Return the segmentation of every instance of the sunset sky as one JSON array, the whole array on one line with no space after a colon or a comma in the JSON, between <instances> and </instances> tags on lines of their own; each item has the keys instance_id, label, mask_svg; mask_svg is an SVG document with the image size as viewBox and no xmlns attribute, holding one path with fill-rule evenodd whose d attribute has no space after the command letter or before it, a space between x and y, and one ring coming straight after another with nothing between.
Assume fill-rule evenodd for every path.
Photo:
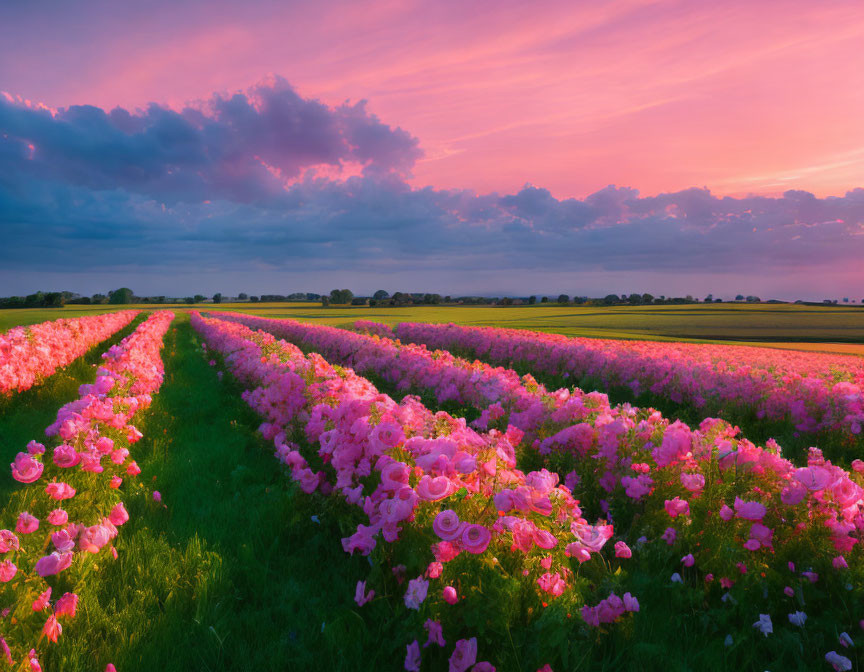
<instances>
[{"instance_id":1,"label":"sunset sky","mask_svg":"<svg viewBox=\"0 0 864 672\"><path fill-rule=\"evenodd\" d=\"M595 295L616 292L763 294L785 298L864 297L864 5L858 0L818 3L799 1L659 2L327 2L227 1L120 3L113 1L52 2L34 0L0 5L0 233L0 295L60 288L90 293L125 284L142 293L274 293L333 289L520 294L539 292Z\"/></svg>"}]
</instances>

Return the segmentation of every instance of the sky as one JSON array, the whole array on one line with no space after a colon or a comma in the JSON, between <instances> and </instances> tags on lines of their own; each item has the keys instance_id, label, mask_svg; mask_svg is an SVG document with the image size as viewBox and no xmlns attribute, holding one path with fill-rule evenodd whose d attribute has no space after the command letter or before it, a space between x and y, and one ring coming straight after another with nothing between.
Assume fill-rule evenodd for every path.
<instances>
[{"instance_id":1,"label":"sky","mask_svg":"<svg viewBox=\"0 0 864 672\"><path fill-rule=\"evenodd\" d=\"M756 294L784 299L864 296L864 9L859 0L816 3L794 0L547 2L286 2L273 0L122 3L105 0L32 0L0 4L0 289L0 295L62 288L89 294L127 284L140 294L285 293L349 287L362 294L379 289L467 294L567 293Z\"/></svg>"}]
</instances>

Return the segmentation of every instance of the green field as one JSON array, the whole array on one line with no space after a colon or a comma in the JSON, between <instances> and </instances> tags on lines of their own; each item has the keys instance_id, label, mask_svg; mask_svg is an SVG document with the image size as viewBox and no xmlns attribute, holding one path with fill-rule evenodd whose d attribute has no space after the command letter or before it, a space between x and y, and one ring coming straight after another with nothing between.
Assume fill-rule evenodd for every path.
<instances>
[{"instance_id":1,"label":"green field","mask_svg":"<svg viewBox=\"0 0 864 672\"><path fill-rule=\"evenodd\" d=\"M359 318L393 324L403 321L441 322L526 329L588 337L709 342L718 341L758 345L788 344L780 347L864 355L864 307L829 307L786 304L727 304L597 307L547 305L504 307L480 306L422 306L398 308L360 307L322 307L318 304L302 303L238 303L234 304L197 304L196 308L210 310L235 310L262 316L290 318L343 326ZM0 329L62 317L71 317L115 310L122 307L101 305L97 306L70 306L59 309L24 309L0 311ZM146 310L155 308L150 303L132 307Z\"/></svg>"}]
</instances>

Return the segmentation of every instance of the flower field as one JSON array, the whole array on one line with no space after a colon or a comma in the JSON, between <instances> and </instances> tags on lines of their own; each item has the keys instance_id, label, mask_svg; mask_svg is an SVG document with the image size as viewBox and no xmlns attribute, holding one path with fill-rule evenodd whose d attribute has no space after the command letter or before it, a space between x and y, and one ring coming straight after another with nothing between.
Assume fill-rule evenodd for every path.
<instances>
[{"instance_id":1,"label":"flower field","mask_svg":"<svg viewBox=\"0 0 864 672\"><path fill-rule=\"evenodd\" d=\"M107 338L131 322L139 312L134 309L100 315L51 321L25 327L15 327L0 335L0 396L29 389L41 379L51 375L58 369L72 362L93 346Z\"/></svg>"},{"instance_id":2,"label":"flower field","mask_svg":"<svg viewBox=\"0 0 864 672\"><path fill-rule=\"evenodd\" d=\"M11 478L19 483L3 511L0 535L0 660L15 669L259 669L281 656L289 669L309 669L316 654L323 669L466 670L679 669L858 670L864 634L864 461L813 447L806 454L786 456L774 439L759 445L728 421L710 414L713 404L771 404L785 421L799 424L790 404L806 388L808 419L857 440L853 417L860 399L861 359L796 355L781 363L769 350L721 369L732 353L725 345L715 352L629 350L610 361L643 361L640 381L668 369L658 395L680 387L692 394L715 372L723 393L704 394L703 417L690 426L649 406L612 403L606 393L569 387L553 389L506 366L529 361L546 380L586 377L568 344L481 347L484 329L455 342L453 326L398 325L399 342L383 324L355 325L364 332L237 313L181 314L158 311L101 356L103 361L46 431L11 456ZM215 461L239 431L246 447L223 464ZM114 593L136 601L134 610L114 601ZM151 631L176 644L161 648ZM428 350L426 340L453 350ZM620 370L610 363L598 377Z\"/></svg>"}]
</instances>

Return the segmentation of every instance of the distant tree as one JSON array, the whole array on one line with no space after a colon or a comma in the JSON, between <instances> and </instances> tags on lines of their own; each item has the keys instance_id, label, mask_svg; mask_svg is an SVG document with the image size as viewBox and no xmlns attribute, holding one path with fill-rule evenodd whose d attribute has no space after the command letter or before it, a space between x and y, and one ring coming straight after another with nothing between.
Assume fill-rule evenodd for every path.
<instances>
[{"instance_id":1,"label":"distant tree","mask_svg":"<svg viewBox=\"0 0 864 672\"><path fill-rule=\"evenodd\" d=\"M751 295L746 297L746 302L751 303L761 303L761 299L757 296L756 296Z\"/></svg>"},{"instance_id":2,"label":"distant tree","mask_svg":"<svg viewBox=\"0 0 864 672\"><path fill-rule=\"evenodd\" d=\"M613 305L619 303L621 299L617 295L613 294L609 294L604 297L603 302L606 305Z\"/></svg>"},{"instance_id":3,"label":"distant tree","mask_svg":"<svg viewBox=\"0 0 864 672\"><path fill-rule=\"evenodd\" d=\"M559 294L557 302L560 304L569 304L570 297L568 295L564 294Z\"/></svg>"},{"instance_id":4,"label":"distant tree","mask_svg":"<svg viewBox=\"0 0 864 672\"><path fill-rule=\"evenodd\" d=\"M714 299L713 298L713 294L710 293L705 297L704 302L707 303L712 303Z\"/></svg>"},{"instance_id":5,"label":"distant tree","mask_svg":"<svg viewBox=\"0 0 864 672\"><path fill-rule=\"evenodd\" d=\"M193 304L196 302L195 301L194 297L188 296L190 297L185 297L184 301L188 304Z\"/></svg>"},{"instance_id":6,"label":"distant tree","mask_svg":"<svg viewBox=\"0 0 864 672\"><path fill-rule=\"evenodd\" d=\"M640 305L642 302L642 295L635 293L631 293L628 298L628 303L631 305Z\"/></svg>"},{"instance_id":7,"label":"distant tree","mask_svg":"<svg viewBox=\"0 0 864 672\"><path fill-rule=\"evenodd\" d=\"M162 295L161 295L157 297L156 298L157 302L163 304L166 302L166 296Z\"/></svg>"},{"instance_id":8,"label":"distant tree","mask_svg":"<svg viewBox=\"0 0 864 672\"><path fill-rule=\"evenodd\" d=\"M642 298L642 303L648 305L646 304L650 304L654 301L654 297L649 293L643 293Z\"/></svg>"},{"instance_id":9,"label":"distant tree","mask_svg":"<svg viewBox=\"0 0 864 672\"><path fill-rule=\"evenodd\" d=\"M125 287L109 292L108 302L111 304L127 304L132 303L133 297L134 295L131 289Z\"/></svg>"},{"instance_id":10,"label":"distant tree","mask_svg":"<svg viewBox=\"0 0 864 672\"><path fill-rule=\"evenodd\" d=\"M353 292L347 289L335 289L330 292L330 304L350 304L352 299L354 298Z\"/></svg>"},{"instance_id":11,"label":"distant tree","mask_svg":"<svg viewBox=\"0 0 864 672\"><path fill-rule=\"evenodd\" d=\"M738 294L735 298L736 301L744 301L745 299L744 295Z\"/></svg>"},{"instance_id":12,"label":"distant tree","mask_svg":"<svg viewBox=\"0 0 864 672\"><path fill-rule=\"evenodd\" d=\"M378 290L374 293L372 298L376 300L376 301L380 301L389 298L389 294L386 290Z\"/></svg>"},{"instance_id":13,"label":"distant tree","mask_svg":"<svg viewBox=\"0 0 864 672\"><path fill-rule=\"evenodd\" d=\"M250 302L256 303L260 300L258 296L250 296L249 299Z\"/></svg>"},{"instance_id":14,"label":"distant tree","mask_svg":"<svg viewBox=\"0 0 864 672\"><path fill-rule=\"evenodd\" d=\"M505 297L501 299L499 303L504 306L509 306L513 305L513 299L510 297Z\"/></svg>"},{"instance_id":15,"label":"distant tree","mask_svg":"<svg viewBox=\"0 0 864 672\"><path fill-rule=\"evenodd\" d=\"M432 293L428 293L423 295L423 303L429 305L437 305L441 303L441 296L438 294Z\"/></svg>"},{"instance_id":16,"label":"distant tree","mask_svg":"<svg viewBox=\"0 0 864 672\"><path fill-rule=\"evenodd\" d=\"M687 295L685 298L685 300L689 303L693 303L694 301L694 297L691 295Z\"/></svg>"},{"instance_id":17,"label":"distant tree","mask_svg":"<svg viewBox=\"0 0 864 672\"><path fill-rule=\"evenodd\" d=\"M44 304L46 307L57 308L62 307L65 303L65 299L62 293L56 292L51 292L44 295Z\"/></svg>"},{"instance_id":18,"label":"distant tree","mask_svg":"<svg viewBox=\"0 0 864 672\"><path fill-rule=\"evenodd\" d=\"M549 302L549 298L547 296L543 296L541 299L541 303L547 303Z\"/></svg>"},{"instance_id":19,"label":"distant tree","mask_svg":"<svg viewBox=\"0 0 864 672\"><path fill-rule=\"evenodd\" d=\"M107 296L100 293L95 293L91 298L91 302L94 304L103 304L107 302Z\"/></svg>"},{"instance_id":20,"label":"distant tree","mask_svg":"<svg viewBox=\"0 0 864 672\"><path fill-rule=\"evenodd\" d=\"M327 295L322 295L321 298L321 302L323 307L328 307L330 303L330 297Z\"/></svg>"},{"instance_id":21,"label":"distant tree","mask_svg":"<svg viewBox=\"0 0 864 672\"><path fill-rule=\"evenodd\" d=\"M367 305L368 299L363 297L355 297L351 300L350 304L356 306L362 306Z\"/></svg>"},{"instance_id":22,"label":"distant tree","mask_svg":"<svg viewBox=\"0 0 864 672\"><path fill-rule=\"evenodd\" d=\"M242 293L238 294L238 299L242 300L240 301L245 301L249 298L247 294L240 292Z\"/></svg>"},{"instance_id":23,"label":"distant tree","mask_svg":"<svg viewBox=\"0 0 864 672\"><path fill-rule=\"evenodd\" d=\"M223 298L221 293L217 293L215 294L214 294L212 299L214 304L221 304Z\"/></svg>"},{"instance_id":24,"label":"distant tree","mask_svg":"<svg viewBox=\"0 0 864 672\"><path fill-rule=\"evenodd\" d=\"M206 297L205 296L200 294L195 294L194 299L195 303L200 303L205 301Z\"/></svg>"},{"instance_id":25,"label":"distant tree","mask_svg":"<svg viewBox=\"0 0 864 672\"><path fill-rule=\"evenodd\" d=\"M537 297L534 295L533 295L528 298L528 304L531 305L535 305L537 301Z\"/></svg>"},{"instance_id":26,"label":"distant tree","mask_svg":"<svg viewBox=\"0 0 864 672\"><path fill-rule=\"evenodd\" d=\"M451 303L451 296L448 295L443 298L443 302L448 304Z\"/></svg>"}]
</instances>

